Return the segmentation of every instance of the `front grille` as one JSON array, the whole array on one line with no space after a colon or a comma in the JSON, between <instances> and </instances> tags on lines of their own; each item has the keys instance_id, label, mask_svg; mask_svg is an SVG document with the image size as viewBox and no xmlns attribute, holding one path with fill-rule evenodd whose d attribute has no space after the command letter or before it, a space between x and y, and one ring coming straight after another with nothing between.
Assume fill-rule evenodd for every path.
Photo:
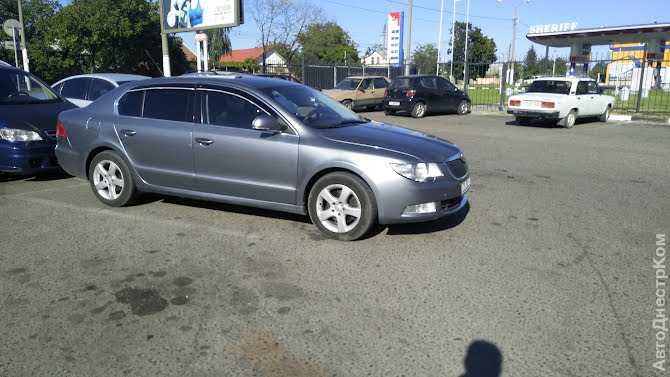
<instances>
[{"instance_id":1,"label":"front grille","mask_svg":"<svg viewBox=\"0 0 670 377\"><path fill-rule=\"evenodd\" d=\"M464 159L459 158L451 161L448 161L446 164L449 169L449 170L453 176L457 178L461 178L465 176L468 172L468 169L467 164Z\"/></svg>"},{"instance_id":2,"label":"front grille","mask_svg":"<svg viewBox=\"0 0 670 377\"><path fill-rule=\"evenodd\" d=\"M56 130L51 130L49 131L45 131L45 134L50 138L55 140L56 138Z\"/></svg>"},{"instance_id":3,"label":"front grille","mask_svg":"<svg viewBox=\"0 0 670 377\"><path fill-rule=\"evenodd\" d=\"M458 197L441 201L440 204L441 211L446 212L448 212L454 210L459 206L462 199L462 195Z\"/></svg>"}]
</instances>

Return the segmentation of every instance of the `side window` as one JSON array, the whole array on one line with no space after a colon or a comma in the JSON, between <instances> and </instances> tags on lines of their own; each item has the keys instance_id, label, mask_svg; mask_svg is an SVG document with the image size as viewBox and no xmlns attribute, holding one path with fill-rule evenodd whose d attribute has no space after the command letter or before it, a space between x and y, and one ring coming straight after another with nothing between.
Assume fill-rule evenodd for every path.
<instances>
[{"instance_id":1,"label":"side window","mask_svg":"<svg viewBox=\"0 0 670 377\"><path fill-rule=\"evenodd\" d=\"M113 84L105 80L93 78L90 83L88 99L92 101L97 99L102 95L115 88Z\"/></svg>"},{"instance_id":2,"label":"side window","mask_svg":"<svg viewBox=\"0 0 670 377\"><path fill-rule=\"evenodd\" d=\"M374 85L375 89L386 88L388 87L388 83L385 79L381 78L374 78Z\"/></svg>"},{"instance_id":3,"label":"side window","mask_svg":"<svg viewBox=\"0 0 670 377\"><path fill-rule=\"evenodd\" d=\"M591 81L589 81L588 84L588 93L591 94L599 94L599 90L597 85L595 82Z\"/></svg>"},{"instance_id":4,"label":"side window","mask_svg":"<svg viewBox=\"0 0 670 377\"><path fill-rule=\"evenodd\" d=\"M585 94L588 92L587 87L587 82L585 81L581 81L579 82L578 82L576 94L578 95Z\"/></svg>"},{"instance_id":5,"label":"side window","mask_svg":"<svg viewBox=\"0 0 670 377\"><path fill-rule=\"evenodd\" d=\"M191 106L193 90L184 89L157 89L153 90L147 90L145 94L142 117L147 118L159 119L183 122L192 122L192 115Z\"/></svg>"},{"instance_id":6,"label":"side window","mask_svg":"<svg viewBox=\"0 0 670 377\"><path fill-rule=\"evenodd\" d=\"M119 115L136 117L140 117L141 115L144 96L145 91L135 91L126 93L118 102L118 111Z\"/></svg>"},{"instance_id":7,"label":"side window","mask_svg":"<svg viewBox=\"0 0 670 377\"><path fill-rule=\"evenodd\" d=\"M441 77L437 77L438 88L441 90L450 91L454 91L455 87L452 83L445 79Z\"/></svg>"},{"instance_id":8,"label":"side window","mask_svg":"<svg viewBox=\"0 0 670 377\"><path fill-rule=\"evenodd\" d=\"M74 78L63 83L63 86L61 90L61 94L65 97L75 99L85 99L86 92L90 79L88 78Z\"/></svg>"},{"instance_id":9,"label":"side window","mask_svg":"<svg viewBox=\"0 0 670 377\"><path fill-rule=\"evenodd\" d=\"M435 78L431 77L421 77L420 80L420 85L425 88L430 89L437 89L437 86L435 82Z\"/></svg>"},{"instance_id":10,"label":"side window","mask_svg":"<svg viewBox=\"0 0 670 377\"><path fill-rule=\"evenodd\" d=\"M57 93L60 94L63 86L63 83L61 83L57 85L51 88Z\"/></svg>"},{"instance_id":11,"label":"side window","mask_svg":"<svg viewBox=\"0 0 670 377\"><path fill-rule=\"evenodd\" d=\"M239 128L252 129L252 121L260 114L266 113L262 109L246 99L237 95L230 93L207 91L203 91L203 121L208 124L225 126Z\"/></svg>"},{"instance_id":12,"label":"side window","mask_svg":"<svg viewBox=\"0 0 670 377\"><path fill-rule=\"evenodd\" d=\"M364 79L361 83L358 89L366 90L370 88L371 80L372 79Z\"/></svg>"}]
</instances>

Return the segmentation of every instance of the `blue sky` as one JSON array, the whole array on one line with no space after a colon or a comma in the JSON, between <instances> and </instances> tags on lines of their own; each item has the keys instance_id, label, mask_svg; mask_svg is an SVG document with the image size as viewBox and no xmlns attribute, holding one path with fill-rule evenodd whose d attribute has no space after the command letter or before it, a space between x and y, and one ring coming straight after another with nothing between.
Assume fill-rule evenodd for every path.
<instances>
[{"instance_id":1,"label":"blue sky","mask_svg":"<svg viewBox=\"0 0 670 377\"><path fill-rule=\"evenodd\" d=\"M515 55L521 60L532 43L525 37L531 25L576 22L579 29L652 23L656 21L660 23L670 22L670 0L531 0L527 4L520 0L470 0L470 22L475 26L481 28L484 34L496 42L499 57L508 55L513 32L512 27L515 7L519 18ZM373 0L359 1L335 0L311 0L324 10L324 20L335 22L348 32L357 45L361 56L368 46L382 42L382 32L388 11L405 11L405 35L408 26L407 0ZM441 0L413 0L411 48L430 43L438 45ZM258 46L259 33L247 10L247 23L233 29L230 36L234 49L249 48ZM445 55L449 46L454 0L444 0L441 52ZM466 21L467 0L457 0L456 5L456 21ZM190 48L195 50L194 34L185 32L182 37ZM607 47L593 47L592 56L606 58ZM550 55L566 57L570 49L550 49ZM539 55L544 56L545 46L534 45Z\"/></svg>"}]
</instances>

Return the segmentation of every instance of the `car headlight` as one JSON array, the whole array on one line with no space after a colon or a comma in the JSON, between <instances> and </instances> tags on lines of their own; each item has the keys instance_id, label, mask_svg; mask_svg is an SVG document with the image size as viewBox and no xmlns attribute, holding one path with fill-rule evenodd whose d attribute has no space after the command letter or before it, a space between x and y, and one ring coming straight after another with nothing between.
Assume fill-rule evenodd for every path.
<instances>
[{"instance_id":1,"label":"car headlight","mask_svg":"<svg viewBox=\"0 0 670 377\"><path fill-rule=\"evenodd\" d=\"M443 174L439 167L436 163L418 163L414 164L408 163L391 163L391 166L395 172L404 177L419 182L424 182L430 178L434 178L443 176Z\"/></svg>"},{"instance_id":2,"label":"car headlight","mask_svg":"<svg viewBox=\"0 0 670 377\"><path fill-rule=\"evenodd\" d=\"M11 142L24 141L33 141L42 140L41 136L37 132L22 129L4 128L0 128L0 138Z\"/></svg>"}]
</instances>

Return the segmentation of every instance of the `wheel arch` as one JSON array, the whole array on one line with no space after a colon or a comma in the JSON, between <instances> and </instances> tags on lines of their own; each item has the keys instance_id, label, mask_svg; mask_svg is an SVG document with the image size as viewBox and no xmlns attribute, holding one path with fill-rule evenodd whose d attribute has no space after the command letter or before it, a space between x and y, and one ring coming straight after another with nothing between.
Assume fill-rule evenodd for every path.
<instances>
[{"instance_id":1,"label":"wheel arch","mask_svg":"<svg viewBox=\"0 0 670 377\"><path fill-rule=\"evenodd\" d=\"M302 206L306 214L307 213L308 199L310 193L313 187L319 179L331 173L338 172L348 173L361 179L372 191L374 196L375 202L377 201L377 196L376 189L364 175L356 171L356 170L341 166L335 166L322 169L313 174L306 183L302 192Z\"/></svg>"}]
</instances>

